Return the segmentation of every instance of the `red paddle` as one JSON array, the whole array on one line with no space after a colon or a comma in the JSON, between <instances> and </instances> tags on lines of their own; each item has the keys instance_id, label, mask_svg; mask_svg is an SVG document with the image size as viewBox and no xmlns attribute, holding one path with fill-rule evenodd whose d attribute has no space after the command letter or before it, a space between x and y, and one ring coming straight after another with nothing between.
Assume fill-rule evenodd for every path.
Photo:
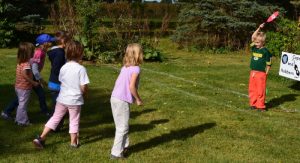
<instances>
[{"instance_id":1,"label":"red paddle","mask_svg":"<svg viewBox=\"0 0 300 163\"><path fill-rule=\"evenodd\" d=\"M266 21L266 23L270 23L271 22L279 16L279 11L275 11Z\"/></svg>"}]
</instances>

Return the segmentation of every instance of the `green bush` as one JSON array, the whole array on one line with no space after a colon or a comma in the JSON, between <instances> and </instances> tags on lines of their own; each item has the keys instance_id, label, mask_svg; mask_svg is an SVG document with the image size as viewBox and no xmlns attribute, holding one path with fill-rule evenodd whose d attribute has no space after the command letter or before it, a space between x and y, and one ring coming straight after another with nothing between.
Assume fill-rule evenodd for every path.
<instances>
[{"instance_id":1,"label":"green bush","mask_svg":"<svg viewBox=\"0 0 300 163\"><path fill-rule=\"evenodd\" d=\"M260 5L254 1L246 0L241 1L239 0L199 0L198 3L185 5L180 12L178 20L178 25L176 31L172 37L173 40L183 47L193 46L199 49L212 48L218 48L225 47L229 49L239 49L244 48L246 42L248 42L251 37L251 33L257 28L258 24L263 22L274 10L279 8L277 6L267 5Z\"/></svg>"},{"instance_id":2,"label":"green bush","mask_svg":"<svg viewBox=\"0 0 300 163\"><path fill-rule=\"evenodd\" d=\"M164 58L163 59L163 55L161 51L156 48L150 43L146 41L142 41L141 44L143 48L144 54L144 60L147 61L158 61L162 62Z\"/></svg>"},{"instance_id":3,"label":"green bush","mask_svg":"<svg viewBox=\"0 0 300 163\"><path fill-rule=\"evenodd\" d=\"M15 33L16 19L14 18L12 13L16 12L17 10L17 8L15 7L7 1L1 0L0 1L0 47L6 47L10 46L13 41L16 41L14 40L15 36Z\"/></svg>"},{"instance_id":4,"label":"green bush","mask_svg":"<svg viewBox=\"0 0 300 163\"><path fill-rule=\"evenodd\" d=\"M297 25L297 22L286 19L278 19L277 22L276 30L274 31L267 32L267 40L266 45L267 47L274 56L280 56L282 51L284 51L292 53L300 54L300 30Z\"/></svg>"}]
</instances>

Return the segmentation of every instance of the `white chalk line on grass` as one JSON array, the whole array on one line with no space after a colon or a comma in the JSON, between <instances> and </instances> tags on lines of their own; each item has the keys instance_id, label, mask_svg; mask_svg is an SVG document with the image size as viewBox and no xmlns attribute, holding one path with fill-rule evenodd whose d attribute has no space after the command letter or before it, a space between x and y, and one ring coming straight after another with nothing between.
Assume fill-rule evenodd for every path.
<instances>
[{"instance_id":1,"label":"white chalk line on grass","mask_svg":"<svg viewBox=\"0 0 300 163\"><path fill-rule=\"evenodd\" d=\"M168 85L160 83L147 77L144 77L145 79L150 81L161 87L170 89L176 92L180 92L179 93L187 95L191 97L200 99L201 100L205 100L210 102L221 106L225 106L229 108L235 108L239 109L237 107L227 104L219 102L215 102L211 100L210 100L206 97L202 96L192 93L176 88L168 86ZM119 70L116 67L108 66L116 70ZM176 77L175 75L174 77ZM244 111L243 109L242 111Z\"/></svg>"},{"instance_id":2,"label":"white chalk line on grass","mask_svg":"<svg viewBox=\"0 0 300 163\"><path fill-rule=\"evenodd\" d=\"M248 95L246 94L231 90L230 90L219 88L214 87L210 85L199 82L197 82L190 80L180 77L167 73L163 72L156 71L145 68L141 68L144 70L154 73L167 76L171 78L183 81L187 83L193 84L197 84L207 88L212 89L218 91L223 91L232 93L238 95L246 97L248 97ZM118 70L117 68L109 65L108 67L110 67L114 69Z\"/></svg>"},{"instance_id":3,"label":"white chalk line on grass","mask_svg":"<svg viewBox=\"0 0 300 163\"><path fill-rule=\"evenodd\" d=\"M154 73L162 75L165 75L171 78L183 81L187 83L196 84L203 86L207 88L212 89L218 91L222 91L227 92L241 96L249 98L248 97L248 95L243 93L231 90L221 88L217 88L210 85L199 82L194 81L190 80L180 77L167 73L158 71L151 70L146 68L141 68L144 70ZM296 112L296 110L290 111L290 109L287 109L281 105L278 106L278 107L286 112Z\"/></svg>"},{"instance_id":4,"label":"white chalk line on grass","mask_svg":"<svg viewBox=\"0 0 300 163\"><path fill-rule=\"evenodd\" d=\"M231 110L237 112L243 112L244 115L245 113L253 116L260 116L258 115L252 114L252 113L245 109L242 109L237 107L233 105L228 104L221 102L216 102L207 98L207 97L202 96L195 94L182 90L172 87L169 87L168 85L160 83L154 80L147 78L145 79L148 80L157 85L161 87L169 89L182 94L187 95L191 97L201 99L199 100L207 101L216 105L229 108ZM236 109L233 109L234 108Z\"/></svg>"},{"instance_id":5,"label":"white chalk line on grass","mask_svg":"<svg viewBox=\"0 0 300 163\"><path fill-rule=\"evenodd\" d=\"M197 82L180 77L168 73L157 71L152 70L145 68L141 68L144 70L161 75L164 75L169 77L175 79L186 82L187 83L193 84L197 84L207 88L212 89L218 91L222 91L231 93L237 95L241 96L249 98L248 97L248 95L243 93L231 90L221 88L217 88L210 85L199 82ZM203 96L201 96L188 92L175 88L167 86L157 82L153 81L151 82L155 82L157 84L163 85L163 86L178 92L188 95L192 97L196 97L203 100L207 100L215 104L220 105L220 102L215 102ZM222 103L221 104L221 105L226 106L230 108L234 107L240 110L240 111L244 111L244 110L234 106ZM277 106L284 111L289 111L289 109L287 109L281 105ZM109 65L107 67L113 68L113 69L117 70L119 69L113 66Z\"/></svg>"},{"instance_id":6,"label":"white chalk line on grass","mask_svg":"<svg viewBox=\"0 0 300 163\"><path fill-rule=\"evenodd\" d=\"M246 95L246 94L231 90L219 88L214 87L210 85L199 82L194 81L190 80L180 77L167 73L163 72L156 71L144 68L141 69L154 73L167 76L171 78L183 81L187 83L196 84L200 85L204 87L219 91L221 91L230 92L230 93L246 97L248 97L248 95Z\"/></svg>"}]
</instances>

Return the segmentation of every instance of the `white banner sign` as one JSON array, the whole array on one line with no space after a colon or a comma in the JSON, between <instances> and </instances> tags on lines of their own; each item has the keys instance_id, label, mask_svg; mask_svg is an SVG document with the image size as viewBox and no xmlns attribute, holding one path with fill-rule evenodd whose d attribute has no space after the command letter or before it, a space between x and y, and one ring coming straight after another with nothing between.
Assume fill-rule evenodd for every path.
<instances>
[{"instance_id":1,"label":"white banner sign","mask_svg":"<svg viewBox=\"0 0 300 163\"><path fill-rule=\"evenodd\" d=\"M279 75L292 79L300 81L300 75L299 71L300 67L300 55L292 54L293 53L282 52L281 58L281 62L279 71Z\"/></svg>"}]
</instances>

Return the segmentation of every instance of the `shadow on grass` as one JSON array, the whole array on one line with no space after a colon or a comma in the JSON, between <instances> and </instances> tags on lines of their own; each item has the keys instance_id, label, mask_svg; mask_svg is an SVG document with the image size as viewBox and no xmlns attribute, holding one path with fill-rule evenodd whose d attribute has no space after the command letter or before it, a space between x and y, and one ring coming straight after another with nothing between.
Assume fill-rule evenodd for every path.
<instances>
[{"instance_id":1,"label":"shadow on grass","mask_svg":"<svg viewBox=\"0 0 300 163\"><path fill-rule=\"evenodd\" d=\"M45 123L49 118L40 112L39 100L38 99L37 94L33 91L32 91L30 96L29 101L27 108L27 112L29 119L31 123L36 124ZM15 87L14 89L14 84L9 84L11 85L0 85L0 90L1 90L0 94L2 95L3 93L3 96L0 96L0 106L1 106L0 110L2 111L16 98ZM51 109L50 105L51 107L50 98L51 100L50 94L47 89L44 89L44 90L46 97L46 103L50 112ZM12 113L12 115L14 118L17 110L17 108L15 108Z\"/></svg>"},{"instance_id":2,"label":"shadow on grass","mask_svg":"<svg viewBox=\"0 0 300 163\"><path fill-rule=\"evenodd\" d=\"M35 138L35 134L38 134L42 132L43 125L47 122L48 118L42 117L39 112L39 108L38 101L36 95L32 95L28 107L28 116L33 122L33 126L23 128L15 125L12 121L5 121L0 118L0 126L1 130L0 135L0 156L6 156L20 154L25 154L33 152L36 152L31 144L27 149L19 146L24 143L28 144ZM109 100L110 94L102 93L106 91L99 89L90 89L89 92L89 97L85 99L85 103L82 109L81 120L83 127L93 127L102 123L113 123L111 113ZM54 136L54 134L59 136L66 137L66 139L62 139L49 144L47 144L47 148L56 148L59 144L59 146L64 143L69 142L68 130L69 130L68 122L68 118L66 118L65 121L66 122L62 131L55 133L51 133L47 139L52 139ZM12 85L0 85L1 94L6 94L0 97L1 106L5 106L15 97L14 86ZM48 96L50 101L50 96L49 92L45 92ZM22 136L19 134L22 133Z\"/></svg>"},{"instance_id":3,"label":"shadow on grass","mask_svg":"<svg viewBox=\"0 0 300 163\"><path fill-rule=\"evenodd\" d=\"M82 144L87 144L91 143L107 138L113 138L115 135L115 128L113 127L108 127L100 130L96 133L93 131L92 130L93 134L89 135L90 136L82 137L81 140ZM151 129L155 128L156 125L166 123L170 121L167 119L161 119L159 120L154 120L150 122L147 124L134 124L130 125L129 133L139 132L151 130ZM84 136L85 135L89 134L87 132L83 132Z\"/></svg>"},{"instance_id":4,"label":"shadow on grass","mask_svg":"<svg viewBox=\"0 0 300 163\"><path fill-rule=\"evenodd\" d=\"M164 134L160 136L155 137L147 141L143 142L130 146L130 149L128 155L151 148L155 147L162 144L175 140L185 140L188 138L195 136L195 135L203 132L208 129L212 128L216 126L216 123L207 123L203 124L189 127L182 129L176 130L172 130L170 133Z\"/></svg>"},{"instance_id":5,"label":"shadow on grass","mask_svg":"<svg viewBox=\"0 0 300 163\"><path fill-rule=\"evenodd\" d=\"M113 120L110 107L110 97L111 95L107 93L102 93L104 92L108 92L102 89L90 89L88 93L88 97L85 99L85 103L82 108L81 113L80 127L81 129L93 127L102 124L113 123L112 118Z\"/></svg>"},{"instance_id":6,"label":"shadow on grass","mask_svg":"<svg viewBox=\"0 0 300 163\"><path fill-rule=\"evenodd\" d=\"M144 109L141 111L131 111L130 114L130 118L134 119L139 116L143 114L144 114L156 111L156 109L152 109L148 108L150 109Z\"/></svg>"},{"instance_id":7,"label":"shadow on grass","mask_svg":"<svg viewBox=\"0 0 300 163\"><path fill-rule=\"evenodd\" d=\"M274 108L286 102L293 101L295 101L297 96L300 96L297 94L285 94L287 95L283 95L280 97L271 99L270 102L269 100L267 104L266 102L266 107L269 109Z\"/></svg>"},{"instance_id":8,"label":"shadow on grass","mask_svg":"<svg viewBox=\"0 0 300 163\"><path fill-rule=\"evenodd\" d=\"M106 91L105 90L97 89L91 89L93 90L89 90L89 94L87 100L86 98L85 103L81 112L81 116L80 127L81 129L88 128L103 124L113 124L113 120L110 102L110 98L111 94L104 94L102 93ZM145 110L137 111L132 111L130 114L130 118L135 118L143 114L152 112L156 110L157 109L143 109Z\"/></svg>"},{"instance_id":9,"label":"shadow on grass","mask_svg":"<svg viewBox=\"0 0 300 163\"><path fill-rule=\"evenodd\" d=\"M294 84L293 84L290 86L288 87L294 90L300 91L300 82L299 81L295 81Z\"/></svg>"}]
</instances>

